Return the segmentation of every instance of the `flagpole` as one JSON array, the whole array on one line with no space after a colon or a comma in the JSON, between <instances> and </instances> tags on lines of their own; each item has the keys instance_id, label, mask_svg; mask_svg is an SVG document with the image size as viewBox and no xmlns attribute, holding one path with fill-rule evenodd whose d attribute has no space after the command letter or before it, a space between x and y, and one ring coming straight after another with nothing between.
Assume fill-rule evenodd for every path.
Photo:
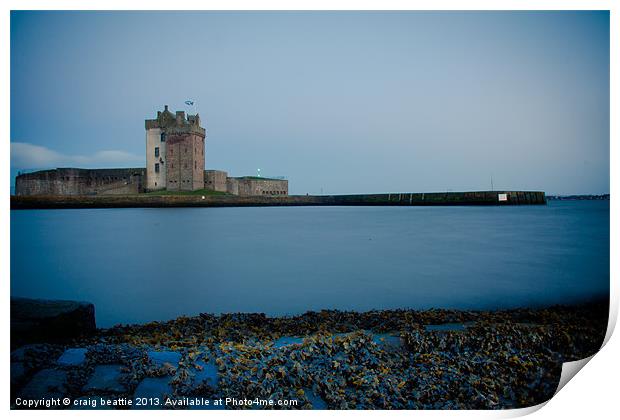
<instances>
[{"instance_id":1,"label":"flagpole","mask_svg":"<svg viewBox=\"0 0 620 420\"><path fill-rule=\"evenodd\" d=\"M183 103L189 107L191 107L192 113L193 111L195 116L196 115L195 108L195 101L193 100L187 100ZM188 114L189 116L190 112L188 109Z\"/></svg>"}]
</instances>

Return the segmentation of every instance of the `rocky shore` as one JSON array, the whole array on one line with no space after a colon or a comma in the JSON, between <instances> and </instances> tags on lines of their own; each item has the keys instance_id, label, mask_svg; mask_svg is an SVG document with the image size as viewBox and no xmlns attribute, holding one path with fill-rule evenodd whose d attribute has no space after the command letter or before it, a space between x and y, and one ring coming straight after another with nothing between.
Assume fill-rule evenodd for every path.
<instances>
[{"instance_id":1,"label":"rocky shore","mask_svg":"<svg viewBox=\"0 0 620 420\"><path fill-rule=\"evenodd\" d=\"M395 310L363 312L321 311L290 317L271 318L261 314L202 314L161 323L124 326L96 330L92 335L51 343L35 343L13 348L11 355L11 408L96 409L231 409L254 408L337 409L497 409L527 407L552 398L558 383L562 363L590 356L600 349L607 327L608 303L604 301L572 306L497 311Z\"/></svg>"}]
</instances>

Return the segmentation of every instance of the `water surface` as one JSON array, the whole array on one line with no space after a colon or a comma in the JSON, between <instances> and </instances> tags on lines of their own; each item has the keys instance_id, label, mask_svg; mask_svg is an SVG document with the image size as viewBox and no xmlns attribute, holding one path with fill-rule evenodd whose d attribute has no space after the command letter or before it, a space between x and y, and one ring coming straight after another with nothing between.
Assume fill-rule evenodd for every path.
<instances>
[{"instance_id":1,"label":"water surface","mask_svg":"<svg viewBox=\"0 0 620 420\"><path fill-rule=\"evenodd\" d=\"M320 207L107 209L11 211L11 296L82 300L95 303L98 326L171 319L183 314L195 315L201 312L263 312L269 315L298 314L309 310L332 309L366 310L396 308L432 308L489 309L577 302L609 294L609 201L551 202L546 206L469 207Z\"/></svg>"}]
</instances>

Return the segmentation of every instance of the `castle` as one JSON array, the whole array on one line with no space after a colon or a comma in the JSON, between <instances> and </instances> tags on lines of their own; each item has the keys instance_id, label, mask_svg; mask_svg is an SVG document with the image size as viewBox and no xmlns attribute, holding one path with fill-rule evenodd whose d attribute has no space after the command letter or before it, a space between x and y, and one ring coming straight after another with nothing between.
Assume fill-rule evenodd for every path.
<instances>
[{"instance_id":1,"label":"castle","mask_svg":"<svg viewBox=\"0 0 620 420\"><path fill-rule=\"evenodd\" d=\"M205 147L206 131L201 125L199 114L185 116L185 111L170 112L165 104L164 111L157 111L157 119L145 119L146 141L146 168L87 169L71 168L60 168L21 174L16 177L15 195L121 195L160 191L187 191L208 190L242 196L275 196L288 195L288 181L284 179L276 179L250 176L240 177L229 177L225 171L213 170L205 170Z\"/></svg>"}]
</instances>

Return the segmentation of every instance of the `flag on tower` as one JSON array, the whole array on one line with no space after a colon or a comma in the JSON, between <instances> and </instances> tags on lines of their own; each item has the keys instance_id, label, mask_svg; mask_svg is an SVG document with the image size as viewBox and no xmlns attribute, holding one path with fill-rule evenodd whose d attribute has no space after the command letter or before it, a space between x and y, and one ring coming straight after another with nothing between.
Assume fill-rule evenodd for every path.
<instances>
[{"instance_id":1,"label":"flag on tower","mask_svg":"<svg viewBox=\"0 0 620 420\"><path fill-rule=\"evenodd\" d=\"M184 102L186 103L184 104L191 106L194 104L194 101L188 100Z\"/></svg>"}]
</instances>

